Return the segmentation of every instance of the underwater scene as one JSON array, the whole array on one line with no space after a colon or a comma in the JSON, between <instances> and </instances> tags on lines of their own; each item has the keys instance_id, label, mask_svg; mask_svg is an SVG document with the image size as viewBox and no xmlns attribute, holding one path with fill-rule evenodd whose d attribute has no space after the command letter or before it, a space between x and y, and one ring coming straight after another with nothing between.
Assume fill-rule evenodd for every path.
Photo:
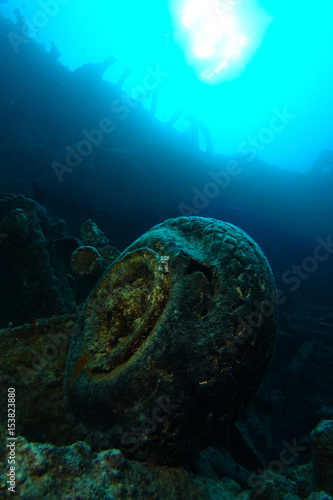
<instances>
[{"instance_id":1,"label":"underwater scene","mask_svg":"<svg viewBox=\"0 0 333 500\"><path fill-rule=\"evenodd\" d=\"M95 0L0 0L0 443L0 499L55 500L333 500L333 59L332 0L311 3L281 0Z\"/></svg>"}]
</instances>

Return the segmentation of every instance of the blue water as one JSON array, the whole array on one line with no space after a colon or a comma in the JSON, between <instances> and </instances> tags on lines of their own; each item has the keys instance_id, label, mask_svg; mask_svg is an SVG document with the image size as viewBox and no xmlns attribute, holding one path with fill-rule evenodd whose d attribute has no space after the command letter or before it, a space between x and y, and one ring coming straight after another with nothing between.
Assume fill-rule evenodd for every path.
<instances>
[{"instance_id":1,"label":"blue water","mask_svg":"<svg viewBox=\"0 0 333 500\"><path fill-rule=\"evenodd\" d=\"M184 216L198 216L228 222L244 230L260 245L270 264L279 294L279 330L274 357L249 418L250 439L236 439L237 464L257 471L256 460L263 457L270 468L285 452L284 443L305 442L308 448L300 463L310 460L310 433L321 420L332 419L332 340L333 180L332 93L333 59L332 0L311 3L281 0L127 0L122 1L52 0L0 1L0 329L30 323L33 329L38 319L80 310L100 275L78 277L71 265L73 250L87 243L79 228L90 218L120 253L158 223ZM191 262L185 269L203 277L196 282L203 287L204 267ZM48 395L53 386L43 368L37 377ZM28 439L45 439L35 427L27 430ZM41 426L54 429L53 411ZM186 253L187 239L194 242L189 229L179 254ZM242 453L252 439L256 454ZM220 242L212 233L211 248L219 248ZM258 269L255 263L245 269L244 275ZM209 283L206 296L211 300L213 287ZM211 474L203 459L204 475ZM233 248L234 244L227 235L225 242ZM33 408L39 419L46 416ZM206 320L203 316L203 331L206 336ZM28 352L27 363L35 359ZM96 498L84 492L82 498ZM79 487L87 488L85 478ZM254 314L259 314L256 300Z\"/></svg>"},{"instance_id":2,"label":"blue water","mask_svg":"<svg viewBox=\"0 0 333 500\"><path fill-rule=\"evenodd\" d=\"M94 3L84 0L18 1L0 4L0 13L14 20L13 9L17 7L29 23L31 37L49 49L52 41L61 54L59 61L72 70L88 62L100 62L112 55L118 60L103 76L107 80L116 81L126 67L133 71L123 87L128 93L141 84L147 72L147 66L154 69L159 68L163 75L158 83L156 117L167 122L178 109L186 114L173 125L183 131L189 127L188 115L196 117L210 132L214 152L225 154L241 153L246 159L255 153L270 164L292 170L307 172L321 151L333 147L331 117L333 113L332 80L332 62L333 32L331 28L333 8L331 0L305 4L299 0L293 2L265 0L260 1L237 0L233 2L211 1L216 7L227 4L235 7L233 11L240 25L240 32L247 36L247 44L251 46L250 55L237 61L237 71L230 70L225 80L223 74L215 81L203 81L197 66L205 65L205 60L200 60L191 54L191 43L196 36L188 30L180 28L182 2L146 0L142 2L131 1L115 2L104 0ZM289 115L288 123L271 124L277 111ZM151 106L151 95L142 100L148 110ZM193 25L201 35L207 27ZM200 136L200 146L205 149L205 141ZM205 3L192 1L192 5Z\"/></svg>"}]
</instances>

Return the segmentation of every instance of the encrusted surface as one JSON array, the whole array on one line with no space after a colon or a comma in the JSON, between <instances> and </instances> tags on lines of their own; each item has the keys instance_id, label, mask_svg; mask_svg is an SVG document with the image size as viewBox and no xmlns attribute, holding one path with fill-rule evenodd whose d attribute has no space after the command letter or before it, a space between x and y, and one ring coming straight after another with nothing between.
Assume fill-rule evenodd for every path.
<instances>
[{"instance_id":1,"label":"encrusted surface","mask_svg":"<svg viewBox=\"0 0 333 500\"><path fill-rule=\"evenodd\" d=\"M316 481L320 488L326 491L331 495L333 495L333 420L322 420L313 431L311 435L313 444L312 447L313 458Z\"/></svg>"},{"instance_id":2,"label":"encrusted surface","mask_svg":"<svg viewBox=\"0 0 333 500\"><path fill-rule=\"evenodd\" d=\"M5 402L7 398L7 391L9 387L14 387L17 393L16 418L16 433L33 440L49 441L61 445L71 443L75 440L71 434L71 426L66 420L66 414L63 404L63 393L62 386L68 348L77 316L73 315L65 315L61 317L55 316L48 319L37 319L28 324L19 327L0 330L0 349L1 353L0 374L0 392L1 400ZM4 403L0 409L0 422L5 423L7 419L7 408Z\"/></svg>"},{"instance_id":3,"label":"encrusted surface","mask_svg":"<svg viewBox=\"0 0 333 500\"><path fill-rule=\"evenodd\" d=\"M241 230L223 222L199 217L183 218L169 220L153 228L126 249L104 275L91 294L78 321L75 341L72 345L65 377L65 390L68 402L76 418L78 435L87 439L95 446L106 448L114 445L131 457L169 463L179 460L206 445L214 433L227 428L239 415L259 385L273 349L276 327L275 285L269 265L256 243Z\"/></svg>"}]
</instances>

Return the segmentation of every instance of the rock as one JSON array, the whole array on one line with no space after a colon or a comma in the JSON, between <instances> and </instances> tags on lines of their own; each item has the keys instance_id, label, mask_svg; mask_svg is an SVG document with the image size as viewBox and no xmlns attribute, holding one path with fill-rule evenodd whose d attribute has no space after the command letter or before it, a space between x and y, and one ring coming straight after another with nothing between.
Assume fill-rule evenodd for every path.
<instances>
[{"instance_id":1,"label":"rock","mask_svg":"<svg viewBox=\"0 0 333 500\"><path fill-rule=\"evenodd\" d=\"M249 485L252 489L251 500L284 500L285 498L289 498L289 500L299 500L300 498L297 494L297 487L296 483L279 474L275 474L268 470L267 470L261 475L251 476L249 480Z\"/></svg>"},{"instance_id":2,"label":"rock","mask_svg":"<svg viewBox=\"0 0 333 500\"><path fill-rule=\"evenodd\" d=\"M195 473L197 475L202 476L205 478L211 479L215 481L219 481L219 477L214 468L209 456L207 456L207 450L209 454L210 447L205 450L199 454L194 456L190 462L191 468Z\"/></svg>"},{"instance_id":3,"label":"rock","mask_svg":"<svg viewBox=\"0 0 333 500\"><path fill-rule=\"evenodd\" d=\"M312 448L314 468L316 484L318 488L323 490L333 496L333 420L322 420L319 424L313 431L311 434L312 442Z\"/></svg>"},{"instance_id":4,"label":"rock","mask_svg":"<svg viewBox=\"0 0 333 500\"><path fill-rule=\"evenodd\" d=\"M65 376L65 390L69 405L78 423L76 432L96 447L121 449L126 456L158 463L177 463L206 446L217 432L227 429L241 413L257 389L272 353L276 330L275 286L269 265L256 243L241 230L227 223L198 217L170 219L153 228L126 249L103 276L87 300L77 325L78 338L72 344Z\"/></svg>"},{"instance_id":5,"label":"rock","mask_svg":"<svg viewBox=\"0 0 333 500\"><path fill-rule=\"evenodd\" d=\"M328 420L333 418L332 390L333 382L333 372L331 368L333 353L333 336L328 334L328 327L332 313L332 309L323 307L316 308L309 306L307 311L302 301L298 308L289 313L290 325L286 331L278 331L274 352L271 362L260 387L250 404L241 417L257 450L265 457L268 463L278 457L284 440L290 443L297 437L297 442L307 447L298 457L294 457L297 465L308 463L312 459L311 450L310 433L321 420Z\"/></svg>"},{"instance_id":6,"label":"rock","mask_svg":"<svg viewBox=\"0 0 333 500\"><path fill-rule=\"evenodd\" d=\"M306 499L312 492L316 490L314 474L313 467L314 464L310 463L305 465L290 468L286 470L285 475L288 479L296 484L296 492L298 496L302 499Z\"/></svg>"},{"instance_id":7,"label":"rock","mask_svg":"<svg viewBox=\"0 0 333 500\"><path fill-rule=\"evenodd\" d=\"M93 278L100 274L102 269L102 259L98 251L94 247L90 246L81 246L74 251L71 258L71 268L74 274L83 277L91 277Z\"/></svg>"},{"instance_id":8,"label":"rock","mask_svg":"<svg viewBox=\"0 0 333 500\"><path fill-rule=\"evenodd\" d=\"M308 500L333 500L333 497L322 491L320 492L315 492L310 495L307 499Z\"/></svg>"},{"instance_id":9,"label":"rock","mask_svg":"<svg viewBox=\"0 0 333 500\"><path fill-rule=\"evenodd\" d=\"M195 480L194 475L181 468L173 468L165 469L128 461L119 450L112 449L95 454L85 442L78 442L69 446L57 447L51 444L30 443L20 436L15 443L16 462L15 487L15 495L7 489L7 476L8 468L3 466L0 470L0 498L18 498L25 500L35 499L56 500L100 500L127 500L132 498L173 500L183 498L189 500L204 500L208 498L205 485ZM6 435L2 427L0 433L0 455L1 463L5 463L7 456ZM232 498L222 496L218 498ZM221 486L220 491L225 491Z\"/></svg>"},{"instance_id":10,"label":"rock","mask_svg":"<svg viewBox=\"0 0 333 500\"><path fill-rule=\"evenodd\" d=\"M90 218L85 223L81 225L80 230L81 237L83 241L84 245L94 247L101 255L105 262L105 267L109 266L119 255L120 253L116 248L110 245L109 241L104 234Z\"/></svg>"},{"instance_id":11,"label":"rock","mask_svg":"<svg viewBox=\"0 0 333 500\"><path fill-rule=\"evenodd\" d=\"M209 464L211 468L220 479L224 478L228 478L232 480L240 486L246 489L249 487L248 480L250 473L242 467L237 464L233 459L226 449L222 448L209 447L199 454L200 457L198 465L201 466L205 464Z\"/></svg>"},{"instance_id":12,"label":"rock","mask_svg":"<svg viewBox=\"0 0 333 500\"><path fill-rule=\"evenodd\" d=\"M95 248L91 246L81 246L73 252L70 261L70 269L72 274L75 278L76 284L76 297L77 303L83 304L94 287L106 268L106 262Z\"/></svg>"},{"instance_id":13,"label":"rock","mask_svg":"<svg viewBox=\"0 0 333 500\"><path fill-rule=\"evenodd\" d=\"M109 241L105 235L91 219L89 219L81 225L80 229L80 233L83 241L86 245L93 246L96 248L102 248L109 245Z\"/></svg>"},{"instance_id":14,"label":"rock","mask_svg":"<svg viewBox=\"0 0 333 500\"><path fill-rule=\"evenodd\" d=\"M106 274L105 288L97 286L82 312L89 315L75 325L76 315L65 315L33 320L19 327L10 326L0 331L0 397L6 401L9 387L16 388L16 496L25 499L125 499L137 497L168 500L178 498L194 500L332 500L332 421L325 420L312 432L313 463L292 468L291 456L287 456L288 469L277 463L286 442L303 450L296 459L307 460L309 448L304 441L304 430L296 441L284 434L288 428L294 437L299 420L291 419L279 439L271 423L284 417L286 403L292 410L299 401L294 399L304 381L304 373L311 364L311 376L321 381L307 386L306 397L313 403L318 414L330 414L330 329L332 314L329 309L302 311L294 315L287 332L280 332L281 343L265 380L249 408L227 436L192 459L185 468L164 467L127 460L131 458L159 462L153 448L166 453L168 464L189 458L190 454L174 453L172 435L177 423L182 431L175 435L181 449L187 445L192 452L200 449L201 429L205 423L204 414L194 412L211 404L210 391L215 389L215 401L221 394L237 403L237 386L219 392L218 380L209 380L208 390L200 392L197 404L190 407L187 422L194 432L181 426L183 413L186 418L186 395L188 390L195 401L197 394L190 383L198 379L210 354L207 337L216 345L224 339L236 361L245 349L252 353L247 337L241 342L232 342L230 334L220 336L212 320L219 306L222 312L227 310L222 300L232 300L233 281L226 248L222 259L218 259L222 247L212 252L214 240L204 223L200 233L196 224L189 228L167 221L141 237L122 254ZM117 425L121 430L121 409L127 426L119 441L121 450L109 446L112 440L107 428L68 413L63 401L63 379L69 341L81 343L83 330L90 326L93 340L104 324L93 315L93 306L97 305L97 312L103 311L103 304L96 300L96 293L108 290L103 313L108 316L111 349L108 362L101 349L90 362L83 357L74 369L74 378L85 372L93 378L94 389L104 389L108 378L122 382L124 371L137 393L124 386L124 406L119 409L122 397L111 400ZM31 235L46 246L34 203L23 197L8 197L9 206L0 201L0 282L4 291L1 306L5 310L13 303L21 284L12 272L8 280L8 261L14 265L20 249L30 249ZM61 233L65 224L59 224L59 231L49 226L47 252L51 253L50 263L63 298L68 301L61 280L70 279L69 257L80 242ZM4 465L0 469L0 498L10 498L14 495L8 490L7 445L7 408L4 404L0 411L0 460ZM109 373L88 372L109 362L112 366ZM172 380L176 385L182 398L171 400ZM103 416L105 401L101 392L96 409ZM242 378L228 358L230 377ZM270 319L269 304L261 302L264 319ZM286 382L285 386L273 383L275 372ZM156 403L150 416L144 412L151 402ZM128 427L137 402L137 419ZM242 317L250 321L244 300ZM258 252L257 264L266 267ZM240 231L229 225L218 223L229 230ZM166 398L158 397L158 389L163 389ZM243 251L248 241L246 236L240 247ZM77 275L80 291L84 279ZM76 441L80 433L88 442ZM183 220L198 222L206 219L192 218ZM246 257L250 260L254 257L249 250ZM261 334L259 320L255 332ZM324 394L315 392L319 384ZM258 474L248 473L252 466ZM219 324L223 331L224 315ZM103 386L96 383L104 377ZM133 452L127 448L139 445ZM314 333L320 340L313 342ZM195 430L198 436L196 442L193 437ZM167 321L172 328L165 330ZM38 283L39 267L35 277ZM260 343L254 347L260 352ZM281 469L281 475L272 472ZM200 364L199 350L203 360Z\"/></svg>"},{"instance_id":15,"label":"rock","mask_svg":"<svg viewBox=\"0 0 333 500\"><path fill-rule=\"evenodd\" d=\"M5 327L10 321L16 325L38 318L47 317L53 314L62 314L74 311L75 307L71 298L70 291L62 290L51 263L46 241L36 209L36 202L21 196L12 195L0 200L0 212L2 216L0 223L0 233L4 233L8 236L0 242L0 257L1 279L4 283L3 292L4 299L0 304L0 327ZM68 302L63 298L69 297ZM63 285L68 288L67 284Z\"/></svg>"},{"instance_id":16,"label":"rock","mask_svg":"<svg viewBox=\"0 0 333 500\"><path fill-rule=\"evenodd\" d=\"M16 209L8 213L3 219L1 223L1 228L9 237L19 241L23 241L27 238L29 231L29 221L27 217L22 209Z\"/></svg>"},{"instance_id":17,"label":"rock","mask_svg":"<svg viewBox=\"0 0 333 500\"><path fill-rule=\"evenodd\" d=\"M40 222L42 230L45 231L49 227L50 223L50 219L46 210L44 206L40 205L39 203L32 199L26 197L22 195L9 194L5 194L1 200L0 198L0 219L5 216L11 211L18 209L22 209L23 211L27 211L34 210L36 215Z\"/></svg>"},{"instance_id":18,"label":"rock","mask_svg":"<svg viewBox=\"0 0 333 500\"><path fill-rule=\"evenodd\" d=\"M16 433L32 439L52 442L59 445L72 443L74 441L63 404L63 393L62 388L64 372L69 344L75 323L76 315L68 315L61 317L53 317L49 319L36 320L31 323L19 327L0 330L0 350L1 354L0 373L0 394L2 402L7 399L7 392L9 387L14 387L17 396L16 409ZM7 406L3 405L0 408L0 422L4 425L7 420Z\"/></svg>"}]
</instances>

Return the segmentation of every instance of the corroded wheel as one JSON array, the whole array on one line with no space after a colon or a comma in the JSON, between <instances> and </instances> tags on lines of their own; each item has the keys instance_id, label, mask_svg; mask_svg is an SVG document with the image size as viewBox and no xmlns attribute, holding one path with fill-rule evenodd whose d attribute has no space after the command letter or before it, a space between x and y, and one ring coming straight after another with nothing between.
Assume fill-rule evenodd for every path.
<instances>
[{"instance_id":1,"label":"corroded wheel","mask_svg":"<svg viewBox=\"0 0 333 500\"><path fill-rule=\"evenodd\" d=\"M68 360L65 378L65 391L68 404L75 417L78 436L101 448L117 447L132 458L160 463L179 463L183 458L207 445L217 431L223 431L234 422L258 388L272 353L277 326L275 284L268 262L256 243L242 230L224 222L199 217L181 218L169 220L151 229L124 251L102 277L88 299L78 321Z\"/></svg>"}]
</instances>

